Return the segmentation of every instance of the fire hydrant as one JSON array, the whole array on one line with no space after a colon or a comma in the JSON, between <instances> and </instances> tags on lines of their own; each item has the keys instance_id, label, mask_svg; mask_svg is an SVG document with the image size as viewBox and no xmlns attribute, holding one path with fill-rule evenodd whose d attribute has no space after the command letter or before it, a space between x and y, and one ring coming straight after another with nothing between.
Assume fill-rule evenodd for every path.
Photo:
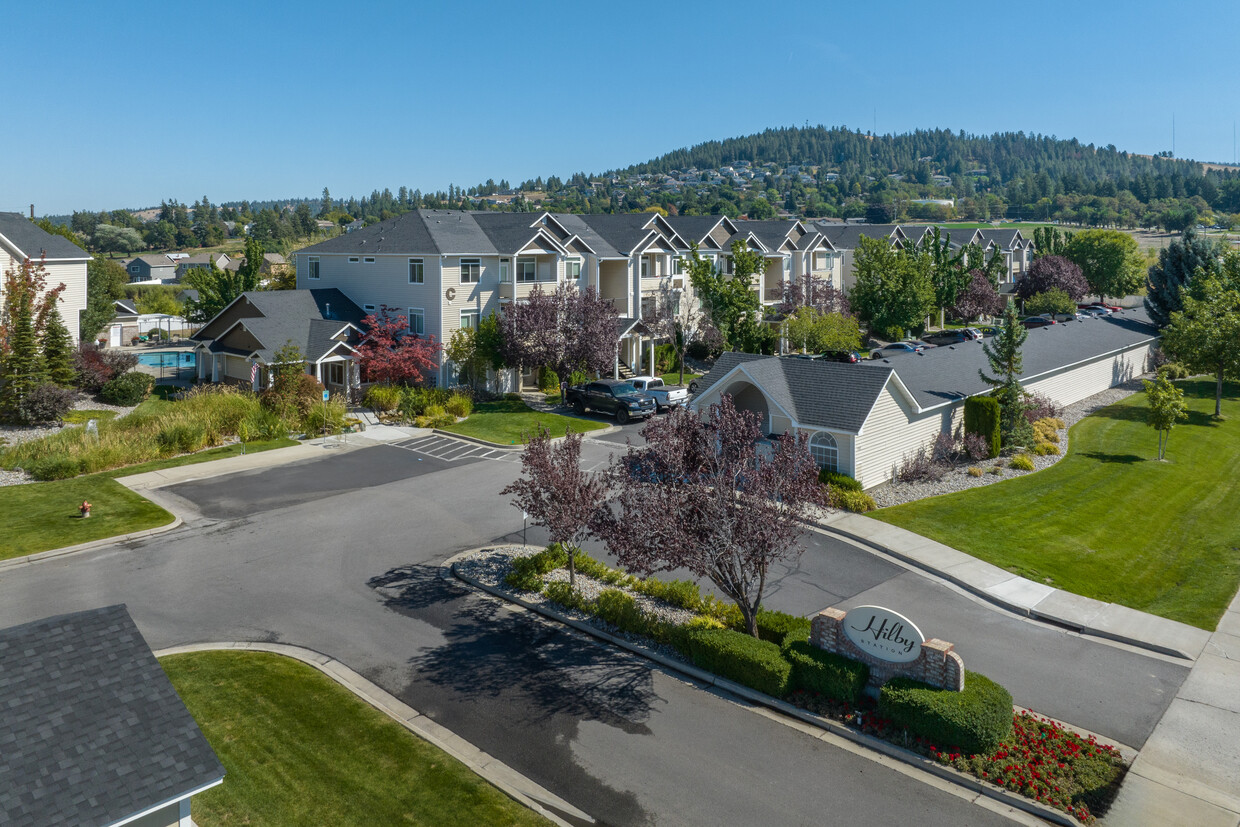
<instances>
[{"instance_id":1,"label":"fire hydrant","mask_svg":"<svg viewBox=\"0 0 1240 827\"><path fill-rule=\"evenodd\" d=\"M91 512L92 504L85 500L84 500L79 508L82 518L89 518Z\"/></svg>"}]
</instances>

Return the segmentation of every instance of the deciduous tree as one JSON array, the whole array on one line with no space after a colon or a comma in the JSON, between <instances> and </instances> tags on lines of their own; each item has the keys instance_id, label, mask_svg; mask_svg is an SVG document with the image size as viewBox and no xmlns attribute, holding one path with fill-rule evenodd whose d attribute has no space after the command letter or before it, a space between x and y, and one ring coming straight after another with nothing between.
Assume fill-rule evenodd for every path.
<instances>
[{"instance_id":1,"label":"deciduous tree","mask_svg":"<svg viewBox=\"0 0 1240 827\"><path fill-rule=\"evenodd\" d=\"M1161 329L1169 326L1172 313L1183 308L1182 294L1193 278L1217 273L1221 252L1218 244L1200 235L1190 227L1184 232L1183 236L1159 251L1158 262L1147 269L1147 294L1143 302L1151 320Z\"/></svg>"},{"instance_id":2,"label":"deciduous tree","mask_svg":"<svg viewBox=\"0 0 1240 827\"><path fill-rule=\"evenodd\" d=\"M1075 233L1065 249L1065 257L1079 265L1092 292L1104 300L1108 297L1122 297L1132 294L1141 287L1145 279L1145 265L1135 240L1130 234L1117 230L1091 229Z\"/></svg>"},{"instance_id":3,"label":"deciduous tree","mask_svg":"<svg viewBox=\"0 0 1240 827\"><path fill-rule=\"evenodd\" d=\"M575 371L599 374L610 371L616 358L618 313L611 302L602 298L594 288L579 289L575 284L561 283L553 293L544 293L538 284L531 290L526 302L507 306L500 321L503 332L503 361L511 367L550 367L564 381Z\"/></svg>"},{"instance_id":4,"label":"deciduous tree","mask_svg":"<svg viewBox=\"0 0 1240 827\"><path fill-rule=\"evenodd\" d=\"M1161 461L1165 458L1165 451L1170 433L1178 421L1187 419L1188 413L1182 390L1171 382L1165 375L1160 375L1154 381L1142 380L1148 401L1147 423L1158 432L1159 441L1157 458Z\"/></svg>"},{"instance_id":5,"label":"deciduous tree","mask_svg":"<svg viewBox=\"0 0 1240 827\"><path fill-rule=\"evenodd\" d=\"M362 321L366 334L364 340L356 349L361 372L366 381L394 384L422 384L438 367L438 357L442 348L433 336L423 337L410 334L408 317L383 304L379 314L369 314Z\"/></svg>"},{"instance_id":6,"label":"deciduous tree","mask_svg":"<svg viewBox=\"0 0 1240 827\"><path fill-rule=\"evenodd\" d=\"M820 313L812 307L801 307L784 322L785 335L790 345L802 352L851 351L861 347L860 328L855 317L838 313Z\"/></svg>"},{"instance_id":7,"label":"deciduous tree","mask_svg":"<svg viewBox=\"0 0 1240 827\"><path fill-rule=\"evenodd\" d=\"M994 316L1004 311L1006 304L984 272L980 270L971 270L969 284L958 294L956 302L951 309L953 317L966 321L971 321L981 316Z\"/></svg>"},{"instance_id":8,"label":"deciduous tree","mask_svg":"<svg viewBox=\"0 0 1240 827\"><path fill-rule=\"evenodd\" d=\"M683 568L711 582L739 607L749 633L757 636L756 619L772 564L796 559L803 551L800 541L812 508L823 503L816 469L804 434L781 436L769 456L759 457L760 420L754 412L738 410L728 394L706 411L704 416L682 408L649 422L642 431L645 447L630 446L626 455L612 460L611 481L615 508L601 513L596 530L624 567L640 576Z\"/></svg>"},{"instance_id":9,"label":"deciduous tree","mask_svg":"<svg viewBox=\"0 0 1240 827\"><path fill-rule=\"evenodd\" d=\"M712 261L701 256L696 245L691 245L690 256L684 259L689 280L711 324L723 338L725 348L735 348L739 346L740 332L738 328L742 320L756 316L761 306L759 295L753 290L752 279L760 265L761 257L749 251L739 241L732 244L733 274L727 275Z\"/></svg>"},{"instance_id":10,"label":"deciduous tree","mask_svg":"<svg viewBox=\"0 0 1240 827\"><path fill-rule=\"evenodd\" d=\"M846 294L827 280L812 273L807 273L799 277L797 281L785 283L782 302L776 307L779 314L786 316L795 313L800 307L811 307L820 313L838 313L852 316L851 306Z\"/></svg>"},{"instance_id":11,"label":"deciduous tree","mask_svg":"<svg viewBox=\"0 0 1240 827\"><path fill-rule=\"evenodd\" d=\"M1216 402L1215 417L1221 417L1221 403L1224 378L1240 378L1240 289L1226 285L1219 278L1207 277L1192 282L1191 288L1183 298L1183 310L1171 312L1170 325L1163 331L1162 348L1178 361L1193 370L1215 374L1216 380Z\"/></svg>"},{"instance_id":12,"label":"deciduous tree","mask_svg":"<svg viewBox=\"0 0 1240 827\"><path fill-rule=\"evenodd\" d=\"M672 287L670 279L661 281L655 303L655 312L652 318L645 320L656 337L670 341L677 353L680 370L679 384L684 384L685 358L689 345L701 336L705 322L705 315L700 309L696 295L691 292Z\"/></svg>"},{"instance_id":13,"label":"deciduous tree","mask_svg":"<svg viewBox=\"0 0 1240 827\"><path fill-rule=\"evenodd\" d=\"M1031 296L1026 304L1026 312L1036 315L1043 314L1063 314L1074 313L1076 309L1076 304L1072 297L1065 290L1058 288L1052 288Z\"/></svg>"},{"instance_id":14,"label":"deciduous tree","mask_svg":"<svg viewBox=\"0 0 1240 827\"><path fill-rule=\"evenodd\" d=\"M500 491L501 495L513 495L512 503L530 516L536 524L547 528L552 541L560 544L567 554L570 587L575 588L575 555L580 543L591 535L606 501L606 486L604 476L583 471L580 460L582 436L567 429L564 439L554 443L547 428L539 424L537 432L531 437L522 454L523 476Z\"/></svg>"},{"instance_id":15,"label":"deciduous tree","mask_svg":"<svg viewBox=\"0 0 1240 827\"><path fill-rule=\"evenodd\" d=\"M186 300L186 311L190 321L205 323L216 315L243 293L258 290L260 283L256 270L237 271L221 270L212 259L208 268L193 267L189 269L181 281L188 287L197 290L199 297Z\"/></svg>"},{"instance_id":16,"label":"deciduous tree","mask_svg":"<svg viewBox=\"0 0 1240 827\"><path fill-rule=\"evenodd\" d=\"M856 254L854 272L857 280L848 296L853 309L869 325L871 332L893 339L902 338L907 330L922 327L934 306L935 292L931 276L932 262L928 252L896 249L886 240L861 236Z\"/></svg>"},{"instance_id":17,"label":"deciduous tree","mask_svg":"<svg viewBox=\"0 0 1240 827\"><path fill-rule=\"evenodd\" d=\"M1089 290L1089 285L1084 278L1081 268L1075 263L1061 256L1049 255L1036 259L1027 272L1016 284L1015 292L1023 299L1029 299L1037 294L1056 289L1065 291L1073 302L1079 302Z\"/></svg>"}]
</instances>

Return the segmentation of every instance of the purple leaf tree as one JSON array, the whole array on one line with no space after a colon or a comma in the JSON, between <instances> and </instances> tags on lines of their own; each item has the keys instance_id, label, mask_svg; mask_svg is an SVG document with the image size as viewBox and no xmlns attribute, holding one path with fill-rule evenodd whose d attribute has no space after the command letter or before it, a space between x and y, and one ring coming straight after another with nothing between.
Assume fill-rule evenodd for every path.
<instances>
[{"instance_id":1,"label":"purple leaf tree","mask_svg":"<svg viewBox=\"0 0 1240 827\"><path fill-rule=\"evenodd\" d=\"M614 364L617 342L617 312L611 302L602 299L594 288L579 289L575 284L562 283L554 292L546 294L538 284L529 293L527 301L509 305L505 308L501 321L503 337L502 358L511 367L550 367L565 381L575 369L597 374L609 371Z\"/></svg>"},{"instance_id":2,"label":"purple leaf tree","mask_svg":"<svg viewBox=\"0 0 1240 827\"><path fill-rule=\"evenodd\" d=\"M777 311L784 316L793 315L800 307L811 307L821 314L838 313L847 316L851 315L851 309L847 296L843 291L836 288L828 281L811 273L806 273L795 282L785 283L783 297Z\"/></svg>"},{"instance_id":3,"label":"purple leaf tree","mask_svg":"<svg viewBox=\"0 0 1240 827\"><path fill-rule=\"evenodd\" d=\"M975 269L970 272L970 282L958 293L956 301L951 310L953 316L969 322L983 315L993 316L1002 312L1007 305L998 293L988 277L982 270Z\"/></svg>"},{"instance_id":4,"label":"purple leaf tree","mask_svg":"<svg viewBox=\"0 0 1240 827\"><path fill-rule=\"evenodd\" d=\"M560 544L567 554L570 586L575 588L575 555L580 543L592 535L592 525L597 522L597 512L605 505L606 485L602 475L583 472L580 462L582 434L567 431L564 440L553 442L547 429L541 424L526 446L522 456L523 476L500 491L502 495L513 495L512 504L522 509L536 524L547 528L552 541Z\"/></svg>"},{"instance_id":5,"label":"purple leaf tree","mask_svg":"<svg viewBox=\"0 0 1240 827\"><path fill-rule=\"evenodd\" d=\"M770 453L759 454L760 420L754 412L738 410L727 394L703 416L683 408L651 421L643 430L646 446L630 448L625 456L613 459L610 475L615 508L600 512L596 530L626 569L643 576L683 568L712 583L738 605L749 633L757 637L756 621L771 564L796 558L804 551L800 541L812 506L823 504L821 490L805 434L781 436Z\"/></svg>"},{"instance_id":6,"label":"purple leaf tree","mask_svg":"<svg viewBox=\"0 0 1240 827\"><path fill-rule=\"evenodd\" d=\"M1024 277L1016 285L1016 293L1023 299L1028 299L1035 295L1057 288L1065 291L1074 302L1079 302L1089 291L1089 286L1079 265L1061 256L1047 255L1035 260Z\"/></svg>"}]
</instances>

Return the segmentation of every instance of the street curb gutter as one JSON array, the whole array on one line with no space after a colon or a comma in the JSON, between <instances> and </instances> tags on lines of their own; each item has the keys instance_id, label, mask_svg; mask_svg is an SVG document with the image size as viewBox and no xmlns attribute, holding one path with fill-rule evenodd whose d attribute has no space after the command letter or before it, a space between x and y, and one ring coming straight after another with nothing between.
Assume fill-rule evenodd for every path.
<instances>
[{"instance_id":1,"label":"street curb gutter","mask_svg":"<svg viewBox=\"0 0 1240 827\"><path fill-rule=\"evenodd\" d=\"M1137 648L1191 662L1195 661L1194 657L1180 649L1067 620L1063 618L1006 600L977 586L969 581L928 565L923 561L865 537L827 523L813 521L812 526L825 533L866 546L949 582L980 598L1015 614L1089 636L1107 639Z\"/></svg>"},{"instance_id":2,"label":"street curb gutter","mask_svg":"<svg viewBox=\"0 0 1240 827\"><path fill-rule=\"evenodd\" d=\"M315 668L419 737L447 753L514 800L536 812L561 827L581 827L598 823L593 818L493 757L433 721L335 659L311 649L286 644L255 642L208 642L166 648L155 652L156 657L199 652L229 650L267 652L292 658Z\"/></svg>"},{"instance_id":3,"label":"street curb gutter","mask_svg":"<svg viewBox=\"0 0 1240 827\"><path fill-rule=\"evenodd\" d=\"M1080 822L1060 811L1044 806L931 761L880 739L856 731L828 718L822 717L691 665L672 659L649 647L620 638L590 624L565 615L544 605L502 592L457 570L456 561L488 546L462 552L451 557L441 565L440 576L446 580L457 579L509 603L514 603L532 612L633 653L708 686L712 686L763 707L771 709L949 782L1039 818L1066 827L1079 827Z\"/></svg>"},{"instance_id":4,"label":"street curb gutter","mask_svg":"<svg viewBox=\"0 0 1240 827\"><path fill-rule=\"evenodd\" d=\"M111 545L152 537L179 528L183 523L182 517L173 514L174 520L164 525L141 531L110 537L75 545L0 561L0 571L38 563L48 560ZM158 503L153 503L171 514L170 510Z\"/></svg>"}]
</instances>

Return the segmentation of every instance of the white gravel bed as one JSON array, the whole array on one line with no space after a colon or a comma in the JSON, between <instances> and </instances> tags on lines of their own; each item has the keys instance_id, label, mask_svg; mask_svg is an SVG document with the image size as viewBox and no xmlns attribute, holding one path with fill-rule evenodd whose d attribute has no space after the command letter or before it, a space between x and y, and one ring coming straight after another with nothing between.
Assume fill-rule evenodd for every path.
<instances>
[{"instance_id":1,"label":"white gravel bed","mask_svg":"<svg viewBox=\"0 0 1240 827\"><path fill-rule=\"evenodd\" d=\"M879 508L898 505L934 496L962 491L1033 473L1029 471L1017 471L1007 467L1011 457L1003 457L1003 467L999 473L990 473L996 464L996 459L961 465L949 471L938 482L918 482L914 483L892 482L868 491ZM1058 455L1039 456L1029 453L1035 472L1047 468L1059 461L1068 452L1068 430L1082 419L1096 411L1120 401L1143 389L1141 380L1148 376L1135 378L1121 385L1106 390L1064 408L1059 418L1066 424L1059 432L1059 446L1061 451ZM979 467L984 473L979 477L968 476L969 467Z\"/></svg>"},{"instance_id":2,"label":"white gravel bed","mask_svg":"<svg viewBox=\"0 0 1240 827\"><path fill-rule=\"evenodd\" d=\"M535 547L501 546L483 549L457 561L454 565L464 574L481 582L507 596L520 598L533 604L544 604L569 617L589 624L601 630L634 643L639 643L652 647L665 656L684 661L683 656L673 648L658 644L645 637L624 632L596 617L581 611L564 607L549 600L545 595L513 589L504 581L511 568L511 559L532 556L543 549ZM618 589L630 595L644 611L664 621L679 624L687 623L695 617L694 613L618 586L609 585L576 572L576 589L588 600L595 600L604 589ZM555 570L544 577L545 582L568 582L568 572L565 568Z\"/></svg>"},{"instance_id":3,"label":"white gravel bed","mask_svg":"<svg viewBox=\"0 0 1240 827\"><path fill-rule=\"evenodd\" d=\"M81 427L81 424L63 424L39 426L0 425L0 449L39 439L56 433L65 428ZM73 410L108 410L116 412L118 418L131 412L137 406L116 406L88 397L81 396L73 404ZM0 469L0 487L34 482L23 470L11 471Z\"/></svg>"}]
</instances>

